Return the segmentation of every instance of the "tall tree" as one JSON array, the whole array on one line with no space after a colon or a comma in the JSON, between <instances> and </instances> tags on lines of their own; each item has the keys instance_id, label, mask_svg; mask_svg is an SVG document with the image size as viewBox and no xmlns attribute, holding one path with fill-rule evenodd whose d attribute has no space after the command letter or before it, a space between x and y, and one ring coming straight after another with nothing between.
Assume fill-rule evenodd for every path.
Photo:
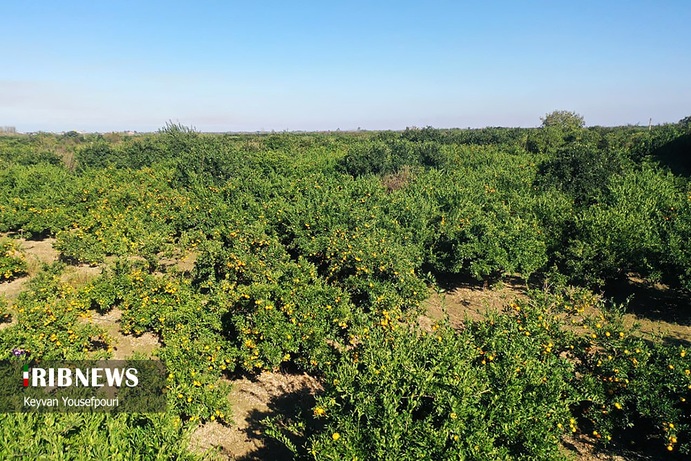
<instances>
[{"instance_id":1,"label":"tall tree","mask_svg":"<svg viewBox=\"0 0 691 461\"><path fill-rule=\"evenodd\" d=\"M556 110L545 115L545 117L541 117L542 125L544 127L556 127L564 129L579 129L585 127L585 122L583 116L574 112Z\"/></svg>"}]
</instances>

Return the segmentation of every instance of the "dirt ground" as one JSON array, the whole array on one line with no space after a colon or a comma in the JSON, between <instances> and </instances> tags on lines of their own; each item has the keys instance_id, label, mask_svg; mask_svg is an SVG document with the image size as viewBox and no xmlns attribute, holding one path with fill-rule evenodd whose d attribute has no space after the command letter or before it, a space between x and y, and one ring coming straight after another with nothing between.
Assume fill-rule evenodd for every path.
<instances>
[{"instance_id":1,"label":"dirt ground","mask_svg":"<svg viewBox=\"0 0 691 461\"><path fill-rule=\"evenodd\" d=\"M113 359L119 360L131 357L135 353L150 357L160 345L157 337L149 332L137 337L130 335L123 335L120 330L120 319L122 312L116 308L103 315L94 312L90 321L103 328L114 342ZM40 240L28 240L21 238L17 239L20 249L24 252L28 267L28 275L8 282L0 283L0 293L11 303L25 288L26 283L39 271L42 264L51 264L59 259L59 253L54 247L55 239L51 238ZM80 286L99 276L102 272L102 267L85 265L70 265L64 270L61 280L74 286ZM6 328L16 323L14 318L11 322L0 324L0 329Z\"/></svg>"},{"instance_id":2,"label":"dirt ground","mask_svg":"<svg viewBox=\"0 0 691 461\"><path fill-rule=\"evenodd\" d=\"M286 448L264 436L261 423L264 418L285 414L295 414L298 410L309 411L314 404L314 396L322 390L321 386L317 379L307 374L293 374L274 372L265 372L255 377L242 377L231 381L233 387L228 397L231 402L233 413L231 426L225 426L215 422L207 422L194 432L191 441L191 448L198 453L211 449L216 453L219 459L242 461L290 460L293 456Z\"/></svg>"},{"instance_id":3,"label":"dirt ground","mask_svg":"<svg viewBox=\"0 0 691 461\"><path fill-rule=\"evenodd\" d=\"M124 335L120 329L120 320L123 312L120 309L115 308L104 314L93 313L90 321L104 329L113 342L113 347L112 360L121 360L130 358L135 354L146 357L152 357L155 351L161 346L158 338L154 333L146 332L140 336Z\"/></svg>"},{"instance_id":4,"label":"dirt ground","mask_svg":"<svg viewBox=\"0 0 691 461\"><path fill-rule=\"evenodd\" d=\"M0 283L0 294L10 301L16 298L20 292L24 290L25 285L28 280L38 272L42 264L50 264L58 260L59 253L53 246L55 240L51 238L41 240L35 240L17 239L20 248L25 254L28 267L28 275L13 280L9 282ZM0 238L6 236L6 234L0 234Z\"/></svg>"},{"instance_id":5,"label":"dirt ground","mask_svg":"<svg viewBox=\"0 0 691 461\"><path fill-rule=\"evenodd\" d=\"M667 342L687 344L691 345L691 306L688 298L664 285L658 284L649 284L635 276L629 275L626 280L609 287L604 295L614 298L615 302L622 303L628 300L627 311L624 315L624 324L631 329L637 324L639 334L649 337L658 337ZM480 320L486 317L489 312L500 312L505 305L516 299L527 299L527 291L524 284L516 280L511 280L488 288L473 282L461 281L456 284L446 282L444 292L432 292L424 305L426 313L417 320L420 326L428 329L433 322L448 316L451 327L460 328L466 320ZM646 454L623 447L616 447L610 451L599 451L593 440L586 436L580 435L564 438L563 445L566 455L574 460L587 461L653 461L666 459L666 453L662 452L658 446L645 448ZM582 315L597 315L598 311L590 309Z\"/></svg>"},{"instance_id":6,"label":"dirt ground","mask_svg":"<svg viewBox=\"0 0 691 461\"><path fill-rule=\"evenodd\" d=\"M649 337L658 337L667 342L691 345L691 300L681 293L677 292L662 284L649 284L631 274L626 280L609 287L604 295L612 298L618 303L629 302L623 318L625 326L632 330L636 324L639 333ZM480 284L465 281L453 286L448 286L442 293L432 292L424 305L426 314L419 319L420 325L424 328L447 315L452 327L459 328L465 320L480 320L486 317L488 312L500 312L505 305L516 299L527 299L527 291L525 285L517 280L510 280L490 287L484 287ZM597 311L593 309L583 313L585 315L598 315Z\"/></svg>"},{"instance_id":7,"label":"dirt ground","mask_svg":"<svg viewBox=\"0 0 691 461\"><path fill-rule=\"evenodd\" d=\"M427 324L442 319L447 314L452 328L459 328L465 320L480 320L486 317L488 312L499 312L516 298L527 298L525 285L519 281L514 280L488 287L483 287L482 285L469 282L462 282L455 286L445 288L443 292L432 291L430 297L424 302L425 314L418 320L424 329Z\"/></svg>"},{"instance_id":8,"label":"dirt ground","mask_svg":"<svg viewBox=\"0 0 691 461\"><path fill-rule=\"evenodd\" d=\"M661 337L665 342L691 344L691 298L687 295L660 283L650 283L630 273L626 279L613 284L607 288L605 295L611 296L617 303L624 303L628 300L627 313L624 317L625 324L630 325L638 323L640 327L640 331L647 334Z\"/></svg>"}]
</instances>

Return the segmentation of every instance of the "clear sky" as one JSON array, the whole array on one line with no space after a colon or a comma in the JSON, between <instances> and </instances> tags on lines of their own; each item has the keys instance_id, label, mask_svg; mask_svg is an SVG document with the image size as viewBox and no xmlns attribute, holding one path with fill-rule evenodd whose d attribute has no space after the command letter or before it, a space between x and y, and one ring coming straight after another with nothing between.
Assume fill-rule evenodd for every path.
<instances>
[{"instance_id":1,"label":"clear sky","mask_svg":"<svg viewBox=\"0 0 691 461\"><path fill-rule=\"evenodd\" d=\"M559 109L579 112L590 126L675 122L691 113L691 0L468 1L247 1L29 1L0 2L0 125L15 126L18 131L153 131L172 121L207 131L402 129L408 126L461 127L508 126L537 126L545 113Z\"/></svg>"}]
</instances>

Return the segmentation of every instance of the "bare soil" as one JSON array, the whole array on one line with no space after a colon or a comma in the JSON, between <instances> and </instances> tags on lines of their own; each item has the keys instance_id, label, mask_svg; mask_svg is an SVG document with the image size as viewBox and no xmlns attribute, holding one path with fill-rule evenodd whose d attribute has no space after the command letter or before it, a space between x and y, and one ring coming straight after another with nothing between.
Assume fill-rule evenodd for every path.
<instances>
[{"instance_id":1,"label":"bare soil","mask_svg":"<svg viewBox=\"0 0 691 461\"><path fill-rule=\"evenodd\" d=\"M0 294L10 301L14 300L24 288L27 281L38 272L42 264L51 264L58 260L59 253L53 246L55 239L49 238L42 240L28 240L21 238L16 240L20 248L24 252L28 268L28 275L8 282L4 282L0 283ZM1 234L0 237L6 236L6 234Z\"/></svg>"},{"instance_id":2,"label":"bare soil","mask_svg":"<svg viewBox=\"0 0 691 461\"><path fill-rule=\"evenodd\" d=\"M562 444L565 450L566 456L572 459L582 461L617 461L650 460L650 458L631 452L624 450L618 450L622 453L610 453L598 450L595 441L590 437L582 435L575 435L562 438Z\"/></svg>"},{"instance_id":3,"label":"bare soil","mask_svg":"<svg viewBox=\"0 0 691 461\"><path fill-rule=\"evenodd\" d=\"M18 239L21 249L26 253L27 263L31 266L32 259L40 262L41 263L50 264L58 260L59 256L59 252L54 248L55 238L47 238L42 240L34 240Z\"/></svg>"},{"instance_id":4,"label":"bare soil","mask_svg":"<svg viewBox=\"0 0 691 461\"><path fill-rule=\"evenodd\" d=\"M30 277L22 277L10 281L0 282L0 296L4 296L8 301L14 300L24 289L25 285L29 278Z\"/></svg>"},{"instance_id":5,"label":"bare soil","mask_svg":"<svg viewBox=\"0 0 691 461\"><path fill-rule=\"evenodd\" d=\"M121 332L120 325L120 320L123 312L119 309L115 308L104 314L100 314L94 313L90 321L104 329L113 342L113 349L112 360L121 360L130 358L136 353L141 356L149 358L154 357L156 351L161 345L157 336L150 332L146 332L140 336L125 335Z\"/></svg>"},{"instance_id":6,"label":"bare soil","mask_svg":"<svg viewBox=\"0 0 691 461\"><path fill-rule=\"evenodd\" d=\"M603 295L611 297L618 303L627 303L627 308L623 318L624 324L631 331L636 326L639 333L647 337L656 337L668 343L691 345L691 302L686 295L661 284L651 284L633 275L629 275L627 279L609 288ZM482 320L491 312L498 313L508 304L516 299L527 299L527 291L525 285L520 280L510 279L502 283L487 287L475 282L462 281L455 285L446 283L442 293L432 292L424 304L425 314L419 318L420 325L424 328L447 316L452 327L459 328L466 320ZM592 309L584 311L583 315L598 315L599 311Z\"/></svg>"},{"instance_id":7,"label":"bare soil","mask_svg":"<svg viewBox=\"0 0 691 461\"><path fill-rule=\"evenodd\" d=\"M443 292L432 292L429 298L424 303L425 314L417 320L424 329L429 324L442 319L447 315L451 326L459 329L466 320L480 320L485 318L489 312L499 312L516 298L527 298L525 285L517 280L509 280L506 282L489 287L485 287L480 284L466 281L451 287L447 285Z\"/></svg>"},{"instance_id":8,"label":"bare soil","mask_svg":"<svg viewBox=\"0 0 691 461\"><path fill-rule=\"evenodd\" d=\"M691 345L691 299L688 294L671 288L661 283L650 283L634 274L628 274L627 278L608 286L605 295L612 297L615 302L623 303L627 301L627 313L624 318L626 324L631 326L636 323L640 326L640 331L646 334L660 337L663 341L671 343Z\"/></svg>"},{"instance_id":9,"label":"bare soil","mask_svg":"<svg viewBox=\"0 0 691 461\"><path fill-rule=\"evenodd\" d=\"M198 256L198 253L194 251L190 251L178 257L174 257L170 258L162 257L159 262L162 267L169 268L173 268L180 272L187 273L191 272L194 268L195 263Z\"/></svg>"},{"instance_id":10,"label":"bare soil","mask_svg":"<svg viewBox=\"0 0 691 461\"><path fill-rule=\"evenodd\" d=\"M261 422L264 418L310 410L314 404L314 397L323 389L317 379L307 374L292 374L276 372L264 372L255 377L242 377L231 381L233 388L228 397L231 402L233 411L232 423L228 426L213 422L208 422L199 427L192 436L190 447L197 452L214 451L220 459L243 461L268 460L280 461L293 459L292 454L283 446L264 435Z\"/></svg>"}]
</instances>

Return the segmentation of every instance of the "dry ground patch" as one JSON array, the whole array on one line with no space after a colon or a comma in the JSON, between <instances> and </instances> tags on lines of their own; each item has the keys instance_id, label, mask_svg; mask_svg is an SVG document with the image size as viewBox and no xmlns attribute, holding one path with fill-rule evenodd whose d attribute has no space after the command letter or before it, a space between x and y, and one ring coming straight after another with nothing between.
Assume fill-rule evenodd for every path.
<instances>
[{"instance_id":1,"label":"dry ground patch","mask_svg":"<svg viewBox=\"0 0 691 461\"><path fill-rule=\"evenodd\" d=\"M232 380L232 390L228 397L231 402L233 412L231 426L225 426L215 422L208 422L200 426L192 435L191 448L197 452L212 450L217 453L219 459L245 461L291 460L293 456L285 447L264 435L261 421L265 418L274 416L295 414L298 409L309 411L314 404L314 396L322 390L319 380L305 373L294 374L275 372L264 372L256 376L250 377L245 376Z\"/></svg>"},{"instance_id":2,"label":"dry ground patch","mask_svg":"<svg viewBox=\"0 0 691 461\"><path fill-rule=\"evenodd\" d=\"M686 294L659 283L651 284L632 274L625 279L609 287L602 295L613 298L616 303L628 303L623 319L625 326L630 329L638 328L639 333L649 337L656 337L668 342L691 344L691 301ZM455 285L449 283L445 284L443 291L430 291L430 297L423 303L424 313L418 320L422 328L427 328L435 321L441 320L447 316L452 327L460 328L465 320L482 320L491 312L498 313L515 299L528 299L526 285L519 280L511 279L488 287L478 283L463 281ZM596 316L600 314L599 309L589 308L572 319L578 324L584 316Z\"/></svg>"},{"instance_id":3,"label":"dry ground patch","mask_svg":"<svg viewBox=\"0 0 691 461\"><path fill-rule=\"evenodd\" d=\"M156 335L147 332L138 337L122 334L120 327L120 320L122 312L116 308L104 314L93 313L91 318L83 321L90 321L104 329L113 342L113 359L119 360L131 357L135 353L150 357L160 344ZM28 275L16 279L9 282L0 283L0 293L11 303L25 288L27 283L40 269L43 264L51 264L59 260L60 252L54 248L55 239L51 238L40 240L30 240L19 238L17 242L24 253L28 266ZM100 266L83 265L68 265L61 277L62 281L76 287L82 286L100 275L104 269ZM11 322L0 324L0 329L9 327L17 322L14 316Z\"/></svg>"}]
</instances>

